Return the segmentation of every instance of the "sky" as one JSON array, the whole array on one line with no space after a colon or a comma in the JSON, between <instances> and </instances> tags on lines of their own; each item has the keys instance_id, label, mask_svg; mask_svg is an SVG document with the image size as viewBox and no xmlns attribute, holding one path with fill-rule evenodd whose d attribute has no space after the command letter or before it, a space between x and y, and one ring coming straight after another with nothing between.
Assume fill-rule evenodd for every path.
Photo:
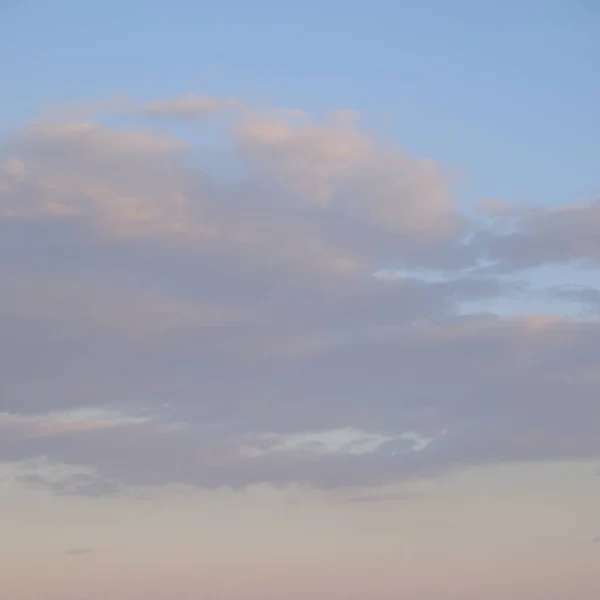
<instances>
[{"instance_id":1,"label":"sky","mask_svg":"<svg viewBox=\"0 0 600 600\"><path fill-rule=\"evenodd\" d=\"M6 0L0 3L0 377L0 576L2 600L364 599L465 600L594 600L600 596L600 200L600 7L588 0L475 1L257 2Z\"/></svg>"}]
</instances>

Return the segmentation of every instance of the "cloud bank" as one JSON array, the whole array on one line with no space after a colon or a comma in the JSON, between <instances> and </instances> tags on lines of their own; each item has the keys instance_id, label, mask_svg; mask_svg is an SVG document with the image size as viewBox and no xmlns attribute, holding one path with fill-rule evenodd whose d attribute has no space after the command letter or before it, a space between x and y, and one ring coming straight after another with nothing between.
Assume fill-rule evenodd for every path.
<instances>
[{"instance_id":1,"label":"cloud bank","mask_svg":"<svg viewBox=\"0 0 600 600\"><path fill-rule=\"evenodd\" d=\"M461 210L448 169L430 160L410 157L398 146L363 129L359 115L343 110L317 120L300 111L253 109L239 100L190 95L137 106L132 101L82 119L40 120L5 138L0 145L0 323L4 334L0 343L0 461L24 465L23 479L69 493L104 493L124 486L181 483L210 487L297 483L325 488L378 485L414 476L431 476L456 467L506 462L585 459L599 457L600 324L596 319L597 289L549 283L545 292L581 309L581 319L558 314L497 313L497 302L528 293L532 269L585 265L593 272L600 257L597 204L526 208L488 202L480 212Z\"/></svg>"}]
</instances>

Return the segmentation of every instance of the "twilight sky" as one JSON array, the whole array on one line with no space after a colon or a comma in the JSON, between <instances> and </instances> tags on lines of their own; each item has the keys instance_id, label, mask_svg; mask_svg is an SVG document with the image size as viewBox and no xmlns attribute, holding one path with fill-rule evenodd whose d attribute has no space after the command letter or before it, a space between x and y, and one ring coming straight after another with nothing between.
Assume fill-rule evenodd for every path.
<instances>
[{"instance_id":1,"label":"twilight sky","mask_svg":"<svg viewBox=\"0 0 600 600\"><path fill-rule=\"evenodd\" d=\"M0 587L2 600L321 600L506 600L596 600L600 595L600 45L600 8L589 0L476 0L255 2L8 0L0 4L0 320Z\"/></svg>"}]
</instances>

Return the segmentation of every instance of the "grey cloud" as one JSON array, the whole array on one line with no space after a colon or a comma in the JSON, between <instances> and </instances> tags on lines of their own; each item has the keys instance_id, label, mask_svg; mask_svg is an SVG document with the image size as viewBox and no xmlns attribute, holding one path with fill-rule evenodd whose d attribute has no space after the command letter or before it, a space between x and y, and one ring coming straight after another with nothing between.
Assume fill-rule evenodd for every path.
<instances>
[{"instance_id":1,"label":"grey cloud","mask_svg":"<svg viewBox=\"0 0 600 600\"><path fill-rule=\"evenodd\" d=\"M600 200L586 204L571 205L555 208L510 209L497 215L498 225L509 229L506 233L485 232L480 240L482 248L491 259L502 261L510 269L520 269L555 263L567 263L584 261L597 265L600 258L600 242L597 234L600 223Z\"/></svg>"},{"instance_id":2,"label":"grey cloud","mask_svg":"<svg viewBox=\"0 0 600 600\"><path fill-rule=\"evenodd\" d=\"M491 257L512 269L576 257L596 260L591 226L577 207L496 216L499 224L487 227L462 216L434 165L417 161L361 132L349 119L314 124L305 115L261 118L241 110L232 154L219 154L220 173L210 170L211 160L169 136L89 125L37 125L1 145L5 160L0 180L0 324L4 335L0 344L0 460L27 466L41 457L76 469L57 478L26 466L22 480L62 493L107 494L135 485L191 484L209 487L301 483L325 488L379 484L417 475L433 475L455 467L511 461L591 458L600 455L598 402L599 323L529 315L517 318L461 314L465 302L483 305L510 294L515 285L478 266ZM352 443L329 452L326 442L277 448L273 441L309 434L334 436L348 429L385 440L362 453L351 452ZM412 270L419 266L446 272L445 280L427 280ZM400 268L405 275L386 281L373 275L379 268ZM402 434L420 436L432 441L418 451ZM178 104L168 101L154 107L166 117ZM519 221L511 233L501 234L503 218ZM581 300L595 301L590 290L576 290Z\"/></svg>"},{"instance_id":3,"label":"grey cloud","mask_svg":"<svg viewBox=\"0 0 600 600\"><path fill-rule=\"evenodd\" d=\"M200 404L191 398L177 401L173 410L154 423L65 432L53 436L6 438L0 446L1 455L12 461L30 460L40 455L61 463L95 468L101 481L112 485L186 483L205 486L240 486L265 482L283 485L296 482L323 487L374 485L417 475L433 475L449 468L509 461L584 459L594 458L600 451L596 425L599 417L596 396L597 332L557 325L531 330L531 324L479 323L467 322L375 343L347 346L306 364L251 380L244 378L230 386L223 380L212 387L217 397L211 407L210 398ZM339 453L316 455L306 449L249 458L240 453L239 446L249 442L248 431L302 432L350 425L388 434L411 429L433 437L435 442L420 452L411 451L404 445L385 444L377 451L358 456ZM103 483L68 480L51 484L55 489L104 490ZM222 427L206 428L203 424L207 418L226 420ZM185 422L186 426L169 428L169 422ZM565 346L575 360L564 360ZM573 377L579 380L574 394ZM205 389L199 380L197 393ZM228 408L219 412L219 404Z\"/></svg>"}]
</instances>

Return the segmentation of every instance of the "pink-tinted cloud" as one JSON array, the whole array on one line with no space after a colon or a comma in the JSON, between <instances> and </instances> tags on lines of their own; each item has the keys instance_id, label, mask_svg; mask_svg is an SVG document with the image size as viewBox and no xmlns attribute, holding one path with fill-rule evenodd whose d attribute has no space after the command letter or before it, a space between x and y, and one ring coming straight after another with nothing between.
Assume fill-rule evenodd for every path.
<instances>
[{"instance_id":1,"label":"pink-tinted cloud","mask_svg":"<svg viewBox=\"0 0 600 600\"><path fill-rule=\"evenodd\" d=\"M592 206L529 211L497 210L480 222L461 213L442 167L413 157L362 129L357 115L342 111L322 121L294 111L258 111L236 102L192 96L125 111L131 121L126 129L94 123L40 122L3 141L0 177L0 321L5 336L0 344L0 376L2 380L0 460L35 464L40 457L76 469L56 479L34 470L23 476L31 483L44 483L62 492L103 493L129 484L160 485L176 482L207 486L300 483L325 487L380 484L419 474L437 474L453 467L511 461L592 458L598 456L598 323L550 315L464 314L469 302L481 305L509 296L516 287L500 275L530 265L577 259L595 260ZM202 113L198 126L218 114L223 144L212 150L144 129L135 120L142 113L146 124L164 116L191 119ZM388 278L375 275L384 268L393 273Z\"/></svg>"}]
</instances>

